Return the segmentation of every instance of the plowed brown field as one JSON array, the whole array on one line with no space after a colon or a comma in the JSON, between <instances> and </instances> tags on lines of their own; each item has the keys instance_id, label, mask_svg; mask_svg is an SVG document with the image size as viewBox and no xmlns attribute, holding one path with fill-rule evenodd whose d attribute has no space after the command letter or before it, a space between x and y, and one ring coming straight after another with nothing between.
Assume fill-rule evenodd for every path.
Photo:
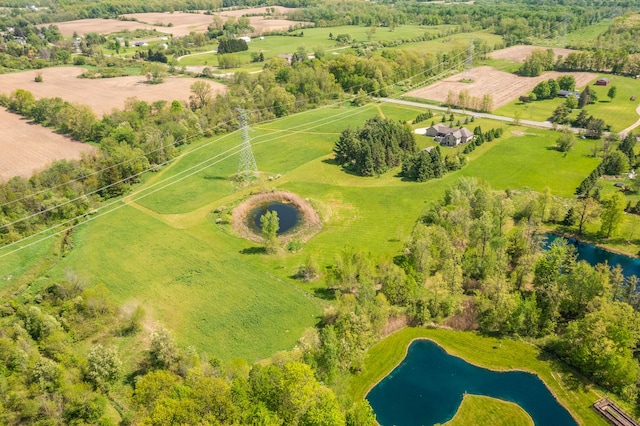
<instances>
[{"instance_id":1,"label":"plowed brown field","mask_svg":"<svg viewBox=\"0 0 640 426\"><path fill-rule=\"evenodd\" d=\"M2 137L0 137L0 181L4 181L14 176L30 177L34 171L42 169L55 160L64 159L79 159L83 153L90 153L97 150L91 145L71 140L71 139L53 132L49 129L29 122L18 115L10 113L0 107L0 129L2 129Z\"/></svg>"},{"instance_id":2,"label":"plowed brown field","mask_svg":"<svg viewBox=\"0 0 640 426\"><path fill-rule=\"evenodd\" d=\"M179 37L187 35L193 31L202 33L206 31L208 26L213 20L213 16L200 13L167 12L163 13L143 13L125 14L124 17L136 19L138 21L125 21L110 19L87 19L55 23L63 35L72 36L74 32L80 35L84 35L90 32L96 32L100 34L106 34L123 30L148 29L154 29L159 33L164 33ZM266 31L287 29L298 22L281 19L273 19L262 16L249 16L250 22L255 34L260 34ZM257 15L266 13L266 7L259 8L232 10L215 13L225 20L230 16ZM283 15L290 11L296 10L276 6L277 14Z\"/></svg>"},{"instance_id":3,"label":"plowed brown field","mask_svg":"<svg viewBox=\"0 0 640 426\"><path fill-rule=\"evenodd\" d=\"M597 74L581 72L564 73L556 72L549 72L537 77L521 77L487 66L483 66L472 69L469 74L461 73L448 78L426 87L409 92L407 96L426 99L446 103L449 92L452 91L457 100L458 93L466 89L471 97L481 98L486 94L491 94L493 101L493 109L497 108L530 92L540 81L547 80L551 78L555 79L559 76L569 74L575 77L577 87L582 87L597 78ZM473 81L469 83L461 82L469 76Z\"/></svg>"},{"instance_id":4,"label":"plowed brown field","mask_svg":"<svg viewBox=\"0 0 640 426\"><path fill-rule=\"evenodd\" d=\"M35 71L29 71L18 73L0 75L0 93L9 94L16 89L20 88L30 91L36 98L51 97L59 97L67 101L89 105L99 115L111 112L113 108L122 109L126 100L131 97L150 102L161 100L178 100L183 101L188 99L190 94L190 86L196 81L203 81L192 78L167 77L163 83L155 85L146 84L143 76L134 76L100 79L87 79L77 78L84 70L80 68L70 67L40 69L43 77L43 83L35 83ZM208 81L215 93L220 93L226 91L226 85Z\"/></svg>"},{"instance_id":5,"label":"plowed brown field","mask_svg":"<svg viewBox=\"0 0 640 426\"><path fill-rule=\"evenodd\" d=\"M533 50L540 49L546 50L548 48L533 46L512 46L507 48L491 52L488 56L494 59L504 59L516 62L523 62L530 55ZM555 57L561 55L565 58L569 53L574 52L574 50L561 48L552 48Z\"/></svg>"}]
</instances>

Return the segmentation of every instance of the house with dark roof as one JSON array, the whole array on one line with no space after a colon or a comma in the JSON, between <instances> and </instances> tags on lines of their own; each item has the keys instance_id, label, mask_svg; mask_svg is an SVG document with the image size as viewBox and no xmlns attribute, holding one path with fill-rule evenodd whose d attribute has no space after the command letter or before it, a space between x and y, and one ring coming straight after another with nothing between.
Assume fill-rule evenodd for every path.
<instances>
[{"instance_id":1,"label":"house with dark roof","mask_svg":"<svg viewBox=\"0 0 640 426\"><path fill-rule=\"evenodd\" d=\"M608 86L610 82L611 81L607 78L599 78L595 83L595 85L600 86Z\"/></svg>"},{"instance_id":2,"label":"house with dark roof","mask_svg":"<svg viewBox=\"0 0 640 426\"><path fill-rule=\"evenodd\" d=\"M560 97L567 98L571 95L574 95L578 100L580 97L580 92L578 91L560 90L557 96Z\"/></svg>"},{"instance_id":3,"label":"house with dark roof","mask_svg":"<svg viewBox=\"0 0 640 426\"><path fill-rule=\"evenodd\" d=\"M473 140L475 134L463 127L457 128L450 128L440 123L438 123L431 127L427 128L425 134L434 138L434 140L444 146L454 147L460 144Z\"/></svg>"}]
</instances>

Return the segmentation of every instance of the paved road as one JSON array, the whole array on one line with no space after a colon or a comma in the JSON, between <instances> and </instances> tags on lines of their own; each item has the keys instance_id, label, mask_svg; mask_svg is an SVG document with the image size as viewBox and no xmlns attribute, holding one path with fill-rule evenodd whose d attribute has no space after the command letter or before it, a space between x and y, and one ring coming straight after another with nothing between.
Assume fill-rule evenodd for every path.
<instances>
[{"instance_id":1,"label":"paved road","mask_svg":"<svg viewBox=\"0 0 640 426\"><path fill-rule=\"evenodd\" d=\"M466 110L451 108L440 106L409 101L387 98L377 98L378 101L404 105L442 111L450 111L457 114L467 114L475 116L477 118L486 118L511 123L515 120L511 117L509 117L486 113L475 112ZM541 122L521 119L520 123L527 126L548 129L553 129L553 124L548 121Z\"/></svg>"},{"instance_id":2,"label":"paved road","mask_svg":"<svg viewBox=\"0 0 640 426\"><path fill-rule=\"evenodd\" d=\"M514 119L511 117L502 116L486 113L475 112L458 109L450 109L446 107L409 101L387 98L378 98L378 101L430 109L444 111L450 111L457 114L469 114L479 118L487 118L504 122L513 123ZM553 129L554 127L553 123L546 121L543 122L521 119L519 124L527 126L548 129ZM620 138L624 138L627 133L640 126L640 119L633 124L619 133ZM572 127L571 130L575 133L579 133L582 129ZM636 110L636 111L640 116L640 104Z\"/></svg>"}]
</instances>

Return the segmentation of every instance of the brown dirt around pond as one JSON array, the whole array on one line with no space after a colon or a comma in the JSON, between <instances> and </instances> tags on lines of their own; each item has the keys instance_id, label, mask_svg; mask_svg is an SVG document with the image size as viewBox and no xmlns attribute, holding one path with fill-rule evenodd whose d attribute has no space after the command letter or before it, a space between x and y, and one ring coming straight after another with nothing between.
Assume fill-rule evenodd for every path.
<instances>
[{"instance_id":1,"label":"brown dirt around pond","mask_svg":"<svg viewBox=\"0 0 640 426\"><path fill-rule=\"evenodd\" d=\"M291 192L281 191L275 191L254 195L237 206L233 211L231 220L231 224L234 231L242 237L252 241L263 243L263 238L251 230L246 223L246 216L257 206L271 202L281 202L291 204L297 208L302 216L302 224L296 227L294 231L278 237L279 241L284 244L296 238L304 242L308 240L320 230L322 226L322 222L316 211L308 201Z\"/></svg>"}]
</instances>

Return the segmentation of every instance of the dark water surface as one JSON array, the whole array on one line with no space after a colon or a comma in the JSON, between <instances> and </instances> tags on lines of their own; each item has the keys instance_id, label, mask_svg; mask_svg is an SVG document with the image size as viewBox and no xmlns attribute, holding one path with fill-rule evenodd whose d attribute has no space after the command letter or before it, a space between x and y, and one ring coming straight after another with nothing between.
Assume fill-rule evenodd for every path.
<instances>
[{"instance_id":1,"label":"dark water surface","mask_svg":"<svg viewBox=\"0 0 640 426\"><path fill-rule=\"evenodd\" d=\"M279 219L279 230L277 234L278 235L285 233L295 227L300 219L300 213L294 205L280 202L270 202L270 203L262 205L251 211L249 216L251 223L256 231L260 232L262 228L260 222L260 218L269 211L276 211Z\"/></svg>"},{"instance_id":2,"label":"dark water surface","mask_svg":"<svg viewBox=\"0 0 640 426\"><path fill-rule=\"evenodd\" d=\"M581 242L569 237L567 241L571 244L576 247L578 260L583 260L593 266L600 263L608 262L609 266L614 267L619 264L621 266L623 273L626 277L633 275L640 277L640 259L635 258L611 252L587 243ZM561 237L550 233L546 235L545 250L552 242Z\"/></svg>"},{"instance_id":3,"label":"dark water surface","mask_svg":"<svg viewBox=\"0 0 640 426\"><path fill-rule=\"evenodd\" d=\"M492 397L518 404L531 416L536 425L553 426L578 425L567 410L558 403L544 383L535 375L519 371L497 372L481 368L468 363L463 359L449 355L437 344L428 340L416 340L409 346L407 355L401 364L371 390L366 398L371 404L381 426L406 426L429 425L446 422L454 417L465 393Z\"/></svg>"}]
</instances>

